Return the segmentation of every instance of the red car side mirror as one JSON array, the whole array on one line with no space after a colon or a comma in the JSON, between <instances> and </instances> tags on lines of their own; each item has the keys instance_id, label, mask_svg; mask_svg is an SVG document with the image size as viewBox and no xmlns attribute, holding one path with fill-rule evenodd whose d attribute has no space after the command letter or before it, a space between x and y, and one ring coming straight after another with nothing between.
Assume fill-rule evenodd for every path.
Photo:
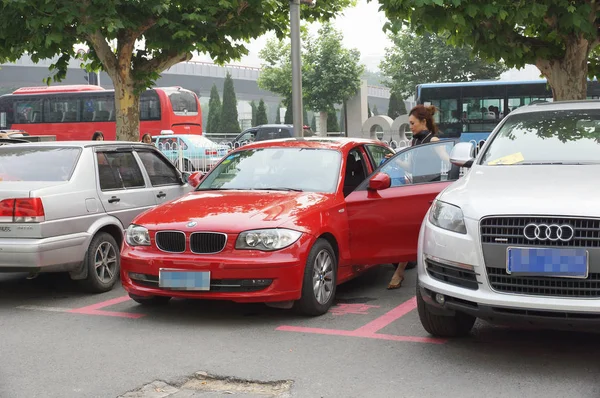
<instances>
[{"instance_id":1,"label":"red car side mirror","mask_svg":"<svg viewBox=\"0 0 600 398\"><path fill-rule=\"evenodd\" d=\"M205 173L199 171L192 173L188 178L188 183L194 188L198 187L203 178L205 177L206 173Z\"/></svg>"},{"instance_id":2,"label":"red car side mirror","mask_svg":"<svg viewBox=\"0 0 600 398\"><path fill-rule=\"evenodd\" d=\"M389 176L387 174L383 173L377 173L369 180L368 189L371 190L377 191L386 189L390 187L391 185L391 180Z\"/></svg>"}]
</instances>

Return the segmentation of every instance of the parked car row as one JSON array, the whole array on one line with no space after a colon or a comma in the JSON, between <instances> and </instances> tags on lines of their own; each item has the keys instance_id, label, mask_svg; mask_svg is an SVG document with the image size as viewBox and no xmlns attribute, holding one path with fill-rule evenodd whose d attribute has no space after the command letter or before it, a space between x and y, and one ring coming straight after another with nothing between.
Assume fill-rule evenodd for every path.
<instances>
[{"instance_id":1,"label":"parked car row","mask_svg":"<svg viewBox=\"0 0 600 398\"><path fill-rule=\"evenodd\" d=\"M220 151L214 164L192 174L179 172L169 157L151 145L116 142L31 143L0 146L0 271L68 272L95 292L110 290L118 278L133 299L142 304L164 304L174 297L260 302L279 307L294 308L307 315L323 315L332 305L338 285L379 264L414 261L418 263L417 301L421 324L432 336L460 336L469 332L478 318L497 323L537 324L556 328L597 327L600 316L600 223L593 182L600 171L600 105L599 101L536 104L516 110L503 119L476 156L473 144L439 141L395 151L379 140L313 137L300 140L293 138L249 143L229 153Z\"/></svg>"}]
</instances>

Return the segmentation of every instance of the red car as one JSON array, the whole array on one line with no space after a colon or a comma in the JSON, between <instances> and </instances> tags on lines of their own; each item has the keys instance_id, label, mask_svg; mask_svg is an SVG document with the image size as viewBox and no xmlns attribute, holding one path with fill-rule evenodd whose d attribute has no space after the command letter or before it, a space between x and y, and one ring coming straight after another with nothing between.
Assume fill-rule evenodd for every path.
<instances>
[{"instance_id":1,"label":"red car","mask_svg":"<svg viewBox=\"0 0 600 398\"><path fill-rule=\"evenodd\" d=\"M281 307L294 307L304 314L319 315L327 312L333 302L337 285L355 277L374 265L416 260L418 232L423 218L433 199L455 178L448 174L448 154L454 143L446 141L406 149L396 154L385 143L376 140L316 137L262 142L247 145L229 154L206 175L202 177L195 191L139 215L127 230L121 257L121 274L123 286L134 300L142 304L166 303L171 297L229 300L240 302L262 302ZM386 154L394 156L386 162Z\"/></svg>"}]
</instances>

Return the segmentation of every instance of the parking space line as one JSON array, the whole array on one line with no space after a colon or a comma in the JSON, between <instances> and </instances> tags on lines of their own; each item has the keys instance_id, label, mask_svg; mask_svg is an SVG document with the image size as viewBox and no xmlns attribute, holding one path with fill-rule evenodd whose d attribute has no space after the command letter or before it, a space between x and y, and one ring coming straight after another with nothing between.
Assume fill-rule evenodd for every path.
<instances>
[{"instance_id":1,"label":"parking space line","mask_svg":"<svg viewBox=\"0 0 600 398\"><path fill-rule=\"evenodd\" d=\"M33 305L25 305L21 306L17 306L16 309L33 310L43 311L58 312L68 312L72 309L67 308L55 307L48 307Z\"/></svg>"},{"instance_id":2,"label":"parking space line","mask_svg":"<svg viewBox=\"0 0 600 398\"><path fill-rule=\"evenodd\" d=\"M414 310L417 305L415 296L385 314L357 329L353 330L345 330L284 325L276 328L275 330L280 331L341 336L376 339L385 340L438 344L443 344L447 342L447 339L427 337L393 335L376 333L380 330Z\"/></svg>"},{"instance_id":3,"label":"parking space line","mask_svg":"<svg viewBox=\"0 0 600 398\"><path fill-rule=\"evenodd\" d=\"M109 316L116 317L120 317L133 319L137 319L145 316L146 314L133 313L123 312L118 312L102 310L100 309L119 304L131 300L129 296L127 295L116 298L107 300L102 302L87 306L70 310L67 312L88 315Z\"/></svg>"}]
</instances>

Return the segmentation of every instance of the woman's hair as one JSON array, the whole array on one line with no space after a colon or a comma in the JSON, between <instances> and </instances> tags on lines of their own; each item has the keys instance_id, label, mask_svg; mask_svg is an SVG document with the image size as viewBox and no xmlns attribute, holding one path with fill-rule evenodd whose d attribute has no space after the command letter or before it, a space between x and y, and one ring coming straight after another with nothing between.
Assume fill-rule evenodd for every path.
<instances>
[{"instance_id":1,"label":"woman's hair","mask_svg":"<svg viewBox=\"0 0 600 398\"><path fill-rule=\"evenodd\" d=\"M433 119L433 117L437 111L436 107L432 105L428 106L421 105L417 105L409 111L409 116L412 115L419 120L425 120L426 122L427 128L430 132L434 134L434 135L438 133L438 128Z\"/></svg>"},{"instance_id":2,"label":"woman's hair","mask_svg":"<svg viewBox=\"0 0 600 398\"><path fill-rule=\"evenodd\" d=\"M152 138L150 134L149 133L145 133L145 135L144 133L141 139L141 142L143 142L147 135L150 139L151 142L152 140Z\"/></svg>"},{"instance_id":3,"label":"woman's hair","mask_svg":"<svg viewBox=\"0 0 600 398\"><path fill-rule=\"evenodd\" d=\"M98 137L100 137L104 138L103 133L101 131L97 131L93 133L92 140L97 140Z\"/></svg>"}]
</instances>

